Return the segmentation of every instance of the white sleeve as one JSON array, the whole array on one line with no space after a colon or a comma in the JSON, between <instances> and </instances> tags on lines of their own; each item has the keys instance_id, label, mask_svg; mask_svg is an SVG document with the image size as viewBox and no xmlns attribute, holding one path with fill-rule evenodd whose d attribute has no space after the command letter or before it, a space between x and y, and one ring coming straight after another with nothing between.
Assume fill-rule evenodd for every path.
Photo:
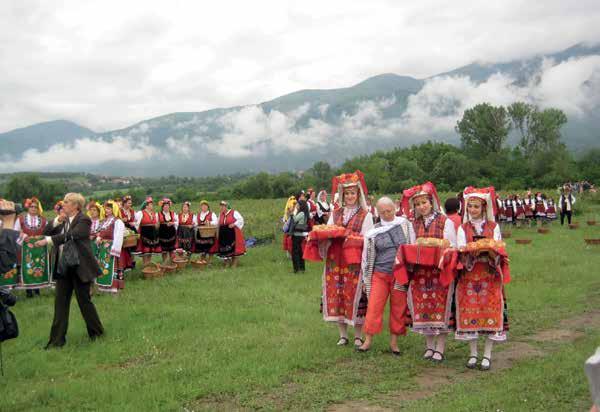
<instances>
[{"instance_id":1,"label":"white sleeve","mask_svg":"<svg viewBox=\"0 0 600 412\"><path fill-rule=\"evenodd\" d=\"M571 206L575 204L576 202L576 197L572 195L571 198L572 196Z\"/></svg>"},{"instance_id":2,"label":"white sleeve","mask_svg":"<svg viewBox=\"0 0 600 412\"><path fill-rule=\"evenodd\" d=\"M174 220L173 220L176 231L177 230L179 225L179 220L178 213L174 213Z\"/></svg>"},{"instance_id":3,"label":"white sleeve","mask_svg":"<svg viewBox=\"0 0 600 412\"><path fill-rule=\"evenodd\" d=\"M135 213L135 220L134 225L137 231L139 231L140 226L143 215L143 211L138 211L136 212Z\"/></svg>"},{"instance_id":4,"label":"white sleeve","mask_svg":"<svg viewBox=\"0 0 600 412\"><path fill-rule=\"evenodd\" d=\"M368 212L363 221L363 223L361 229L361 235L365 235L369 230L373 228L374 224L373 222L373 218L372 213Z\"/></svg>"},{"instance_id":5,"label":"white sleeve","mask_svg":"<svg viewBox=\"0 0 600 412\"><path fill-rule=\"evenodd\" d=\"M334 220L333 213L330 213L327 223L327 225L332 225L334 224Z\"/></svg>"},{"instance_id":6,"label":"white sleeve","mask_svg":"<svg viewBox=\"0 0 600 412\"><path fill-rule=\"evenodd\" d=\"M193 214L192 217L192 223L193 227L199 226L198 225L197 221L198 219L198 214Z\"/></svg>"},{"instance_id":7,"label":"white sleeve","mask_svg":"<svg viewBox=\"0 0 600 412\"><path fill-rule=\"evenodd\" d=\"M501 232L500 225L496 225L495 229L493 234L494 240L500 241L502 240L502 236Z\"/></svg>"},{"instance_id":8,"label":"white sleeve","mask_svg":"<svg viewBox=\"0 0 600 412\"><path fill-rule=\"evenodd\" d=\"M416 233L415 233L413 224L407 219L405 218L406 219L408 224L407 224L409 235L409 240L410 244L415 244L416 242Z\"/></svg>"},{"instance_id":9,"label":"white sleeve","mask_svg":"<svg viewBox=\"0 0 600 412\"><path fill-rule=\"evenodd\" d=\"M447 239L450 243L452 247L456 248L457 239L456 236L456 230L454 226L454 224L451 219L446 219L444 229L443 236L444 234L444 239Z\"/></svg>"},{"instance_id":10,"label":"white sleeve","mask_svg":"<svg viewBox=\"0 0 600 412\"><path fill-rule=\"evenodd\" d=\"M244 226L244 220L241 214L236 211L234 211L235 225L236 226L241 230Z\"/></svg>"},{"instance_id":11,"label":"white sleeve","mask_svg":"<svg viewBox=\"0 0 600 412\"><path fill-rule=\"evenodd\" d=\"M14 223L13 230L18 231L16 232L21 232L21 226L19 217L17 215L17 217Z\"/></svg>"},{"instance_id":12,"label":"white sleeve","mask_svg":"<svg viewBox=\"0 0 600 412\"><path fill-rule=\"evenodd\" d=\"M457 242L457 247L460 248L465 247L467 243L466 239L466 235L461 225L458 229L457 234L457 239L456 244Z\"/></svg>"},{"instance_id":13,"label":"white sleeve","mask_svg":"<svg viewBox=\"0 0 600 412\"><path fill-rule=\"evenodd\" d=\"M112 256L120 257L122 247L125 228L124 224L120 219L116 219L114 224L113 235L113 241L111 251Z\"/></svg>"},{"instance_id":14,"label":"white sleeve","mask_svg":"<svg viewBox=\"0 0 600 412\"><path fill-rule=\"evenodd\" d=\"M211 213L211 225L214 226L218 226L219 223L217 215L213 212L209 212Z\"/></svg>"},{"instance_id":15,"label":"white sleeve","mask_svg":"<svg viewBox=\"0 0 600 412\"><path fill-rule=\"evenodd\" d=\"M546 200L543 200L544 210L547 211L548 207L548 205Z\"/></svg>"}]
</instances>

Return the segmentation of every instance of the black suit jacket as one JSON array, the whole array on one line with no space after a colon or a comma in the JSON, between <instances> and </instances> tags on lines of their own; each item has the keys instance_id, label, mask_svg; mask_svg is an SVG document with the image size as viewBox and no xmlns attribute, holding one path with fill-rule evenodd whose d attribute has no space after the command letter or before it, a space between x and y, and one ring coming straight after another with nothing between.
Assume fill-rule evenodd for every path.
<instances>
[{"instance_id":1,"label":"black suit jacket","mask_svg":"<svg viewBox=\"0 0 600 412\"><path fill-rule=\"evenodd\" d=\"M101 270L96 259L93 254L90 239L91 219L86 215L80 212L74 218L66 234L62 233L65 223L54 226L54 221L49 222L44 231L44 236L50 236L55 247L55 258L58 258L58 247L63 244L68 240L73 239L75 243L79 256L80 264L77 269L77 274L81 281L85 283L93 281L97 277L101 275ZM56 260L55 269L55 275L58 265Z\"/></svg>"}]
</instances>

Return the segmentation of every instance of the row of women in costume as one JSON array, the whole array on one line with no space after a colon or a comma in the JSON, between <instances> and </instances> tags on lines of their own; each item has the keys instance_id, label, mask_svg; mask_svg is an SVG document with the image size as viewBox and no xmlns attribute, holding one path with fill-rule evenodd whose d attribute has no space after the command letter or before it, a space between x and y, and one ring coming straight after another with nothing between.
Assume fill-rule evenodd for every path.
<instances>
[{"instance_id":1,"label":"row of women in costume","mask_svg":"<svg viewBox=\"0 0 600 412\"><path fill-rule=\"evenodd\" d=\"M534 195L529 193L522 198L517 194L510 195L504 199L496 198L497 206L497 220L501 223L508 223L513 224L523 222L536 220L545 221L551 221L557 219L557 210L553 198L547 198L543 193L539 192Z\"/></svg>"},{"instance_id":2,"label":"row of women in costume","mask_svg":"<svg viewBox=\"0 0 600 412\"><path fill-rule=\"evenodd\" d=\"M201 258L209 260L214 253L222 258L227 265L236 266L238 257L245 253L245 243L243 233L244 220L240 213L230 208L227 202L220 202L221 210L219 216L212 212L208 202L202 201L198 213L191 213L189 202L184 202L179 213L171 210L172 202L166 198L159 202L160 211L155 212L152 198L147 198L138 212L133 211L131 197L127 196L120 202L109 200L101 204L92 200L86 207L88 215L92 220L90 239L101 267L105 272L98 281L100 291L116 292L124 287L124 272L135 267L133 255L141 255L144 263L149 264L153 254L162 254L164 260L170 259L177 248L181 249L188 254L199 253ZM26 289L28 296L39 293L39 289L50 286L50 261L48 251L44 246L44 252L33 247L32 242L25 242L19 259L20 269L18 278L0 279L0 286L19 287ZM23 202L26 212L17 218L14 229L20 232L25 240L41 236L48 222L42 214L43 210L39 200L34 197ZM133 247L123 247L123 239L129 233L140 233L137 245ZM205 236L198 234L201 227L210 227L214 229ZM63 214L61 201L54 206L57 215Z\"/></svg>"},{"instance_id":3,"label":"row of women in costume","mask_svg":"<svg viewBox=\"0 0 600 412\"><path fill-rule=\"evenodd\" d=\"M423 358L438 363L443 362L447 335L453 330L456 339L470 342L470 355L466 363L467 368L490 369L493 343L505 341L508 328L504 286L510 279L505 249L498 250L495 254L483 253L477 256L467 251L466 246L479 239L501 240L501 231L495 220L495 194L493 188L477 189L467 187L463 193L465 209L464 218L447 217L442 209L434 185L429 182L404 191L402 203L403 216L397 216L395 203L387 197L379 199L376 205L380 221L375 225L367 201L367 189L362 172L356 172L335 177L333 182L334 192L339 193L340 207L332 211L327 224L345 228L345 236L322 240L314 240L309 236L304 255L309 260L325 260L322 288L322 313L325 321L336 323L339 333L338 346L349 345L348 326L354 326L354 344L359 351L369 351L373 337L381 332L384 307L390 299L391 353L399 356L398 337L405 334L408 326L415 332L424 336L425 344ZM448 244L445 249L408 247L425 239L445 239ZM485 340L483 357L479 356L478 341L481 336Z\"/></svg>"},{"instance_id":4,"label":"row of women in costume","mask_svg":"<svg viewBox=\"0 0 600 412\"><path fill-rule=\"evenodd\" d=\"M140 235L136 252L142 256L144 263L149 263L153 254L162 254L163 262L171 257L176 249L181 249L188 254L199 253L204 260L215 254L224 260L227 265L237 266L239 256L245 254L246 248L242 230L244 226L244 219L240 213L230 207L228 203L224 201L220 202L220 212L218 216L211 211L209 203L205 201L200 201L200 210L196 213L192 213L190 202L183 202L180 213L172 210L173 203L167 197L158 202L158 211L155 211L153 199L149 196L142 204L140 210L132 214L130 221L130 227ZM204 235L202 228L214 228L214 232Z\"/></svg>"}]
</instances>

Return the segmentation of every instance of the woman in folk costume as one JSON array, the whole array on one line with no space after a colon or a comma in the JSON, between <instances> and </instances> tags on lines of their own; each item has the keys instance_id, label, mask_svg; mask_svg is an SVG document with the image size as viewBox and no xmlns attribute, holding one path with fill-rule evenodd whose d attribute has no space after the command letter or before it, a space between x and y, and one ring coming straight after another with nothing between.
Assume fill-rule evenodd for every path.
<instances>
[{"instance_id":1,"label":"woman in folk costume","mask_svg":"<svg viewBox=\"0 0 600 412\"><path fill-rule=\"evenodd\" d=\"M348 325L354 326L354 345L359 348L364 342L362 338L362 327L366 316L367 304L366 295L362 295L362 275L360 263L352 264L347 263L343 253L343 246L346 238L336 238L329 241L324 242L322 254L327 257L323 276L323 316L325 321L337 323L339 333L339 339L336 345L345 345L349 343L347 329ZM334 210L329 219L327 224L346 227L347 236L364 236L373 226L373 219L366 202L367 189L363 173L358 170L353 173L342 174L333 178L333 193L338 193L341 200L340 208Z\"/></svg>"},{"instance_id":2,"label":"woman in folk costume","mask_svg":"<svg viewBox=\"0 0 600 412\"><path fill-rule=\"evenodd\" d=\"M444 360L445 345L447 336L453 326L451 318L451 309L453 293L453 284L444 287L440 279L440 269L419 265L415 265L409 276L408 305L412 320L412 330L425 336L426 346L423 358L438 363ZM447 239L452 247L456 247L456 230L453 222L443 214L435 186L430 181L421 185L415 186L403 192L403 207L404 211L413 210L415 218L412 222L416 238L428 238Z\"/></svg>"},{"instance_id":3,"label":"woman in folk costume","mask_svg":"<svg viewBox=\"0 0 600 412\"><path fill-rule=\"evenodd\" d=\"M230 207L226 201L220 201L220 207L221 209L218 221L218 256L224 260L225 266L237 267L239 258L246 253L245 241L242 230L244 226L244 220L241 214Z\"/></svg>"},{"instance_id":4,"label":"woman in folk costume","mask_svg":"<svg viewBox=\"0 0 600 412\"><path fill-rule=\"evenodd\" d=\"M191 212L191 205L189 201L185 201L182 205L181 213L178 216L178 220L177 239L178 247L184 250L188 256L192 254L194 243L194 231L195 225L194 216Z\"/></svg>"},{"instance_id":5,"label":"woman in folk costume","mask_svg":"<svg viewBox=\"0 0 600 412\"><path fill-rule=\"evenodd\" d=\"M371 214L373 218L374 223L376 223L379 221L379 217L375 202L375 200L374 196L370 195L367 198L367 205Z\"/></svg>"},{"instance_id":6,"label":"woman in folk costume","mask_svg":"<svg viewBox=\"0 0 600 412\"><path fill-rule=\"evenodd\" d=\"M87 215L91 218L90 239L94 241L100 229L101 223L104 219L105 213L104 209L101 204L93 200L88 203L87 208Z\"/></svg>"},{"instance_id":7,"label":"woman in folk costume","mask_svg":"<svg viewBox=\"0 0 600 412\"><path fill-rule=\"evenodd\" d=\"M519 195L515 195L513 202L514 216L515 222L517 226L521 226L527 219L527 207L524 200L520 199Z\"/></svg>"},{"instance_id":8,"label":"woman in folk costume","mask_svg":"<svg viewBox=\"0 0 600 412\"><path fill-rule=\"evenodd\" d=\"M497 214L496 218L499 223L502 223L506 222L506 213L504 205L504 201L498 196L498 197L496 201L497 206L496 211L497 209Z\"/></svg>"},{"instance_id":9,"label":"woman in folk costume","mask_svg":"<svg viewBox=\"0 0 600 412\"><path fill-rule=\"evenodd\" d=\"M120 217L126 229L132 232L137 233L137 229L135 227L135 212L132 207L132 197L127 195L122 198L120 208ZM131 248L123 248L121 254L120 259L125 271L126 270L130 270L135 267L135 263L133 259L132 254L136 248L135 247Z\"/></svg>"},{"instance_id":10,"label":"woman in folk costume","mask_svg":"<svg viewBox=\"0 0 600 412\"><path fill-rule=\"evenodd\" d=\"M211 211L209 203L205 200L200 201L200 211L195 216L196 233L195 234L195 253L200 253L200 259L210 263L212 255L216 253L218 246L216 236L208 237L202 237L198 229L207 226L217 227L219 223L216 214Z\"/></svg>"},{"instance_id":11,"label":"woman in folk costume","mask_svg":"<svg viewBox=\"0 0 600 412\"><path fill-rule=\"evenodd\" d=\"M547 202L545 196L540 192L535 193L534 203L535 219L541 224L545 220L548 207Z\"/></svg>"},{"instance_id":12,"label":"woman in folk costume","mask_svg":"<svg viewBox=\"0 0 600 412\"><path fill-rule=\"evenodd\" d=\"M41 203L35 196L31 198L27 199L22 203L27 212L27 213L18 217L15 221L14 226L14 230L20 232L23 237L24 234L24 240L30 237L42 236L48 221L42 216L43 210ZM36 287L27 287L26 296L29 298L40 294L40 288ZM17 255L19 266L22 264L22 254Z\"/></svg>"},{"instance_id":13,"label":"woman in folk costume","mask_svg":"<svg viewBox=\"0 0 600 412\"><path fill-rule=\"evenodd\" d=\"M313 188L309 188L306 193L307 199L307 203L309 208L309 212L310 216L308 217L308 221L309 231L314 225L318 210L317 199L317 195Z\"/></svg>"},{"instance_id":14,"label":"woman in folk costume","mask_svg":"<svg viewBox=\"0 0 600 412\"><path fill-rule=\"evenodd\" d=\"M514 197L514 195L509 195L503 202L504 212L505 218L505 222L509 224L514 224L515 219L516 207Z\"/></svg>"},{"instance_id":15,"label":"woman in folk costume","mask_svg":"<svg viewBox=\"0 0 600 412\"><path fill-rule=\"evenodd\" d=\"M394 202L389 197L382 197L376 204L381 220L365 234L363 247L361 268L363 276L364 288L369 301L363 330L366 336L364 344L356 350L363 353L370 349L374 335L381 333L383 324L383 316L386 303L389 297L390 303L390 348L393 355L400 355L398 344L398 336L406 334L405 316L407 307L407 287L398 283L394 275L394 268L396 256L399 247L404 244L414 243L415 237L412 225L406 218L395 216L396 211Z\"/></svg>"},{"instance_id":16,"label":"woman in folk costume","mask_svg":"<svg viewBox=\"0 0 600 412\"><path fill-rule=\"evenodd\" d=\"M114 275L111 287L99 287L100 291L116 293L120 289L124 289L125 284L124 279L125 262L121 259L123 239L125 230L125 226L121 219L119 206L114 200L107 200L103 205L105 217L101 224L95 240L96 244L99 245L104 241L112 241L110 255L115 257L114 264Z\"/></svg>"},{"instance_id":17,"label":"woman in folk costume","mask_svg":"<svg viewBox=\"0 0 600 412\"><path fill-rule=\"evenodd\" d=\"M478 357L478 342L480 335L485 338L484 352L480 365L481 370L490 370L493 342L503 342L507 339L508 323L504 285L510 281L506 252L502 248L493 256L488 253L476 255L461 250L459 269L455 295L456 303L456 339L470 342L470 356L466 365L470 369L477 367ZM467 210L464 221L457 234L457 245L459 249L466 247L468 243L485 238L498 241L502 239L500 227L494 220L493 204L495 195L493 187L481 189L467 188L464 193Z\"/></svg>"},{"instance_id":18,"label":"woman in folk costume","mask_svg":"<svg viewBox=\"0 0 600 412\"><path fill-rule=\"evenodd\" d=\"M142 257L144 266L148 265L151 262L152 254L156 254L161 252L158 237L158 232L159 220L158 215L154 210L154 206L152 197L147 197L141 206L139 211L135 213L135 227L140 235L138 243L137 251Z\"/></svg>"},{"instance_id":19,"label":"woman in folk costume","mask_svg":"<svg viewBox=\"0 0 600 412\"><path fill-rule=\"evenodd\" d=\"M531 225L531 221L535 218L535 200L530 190L529 190L526 195L523 201L523 205L525 216L529 223Z\"/></svg>"},{"instance_id":20,"label":"woman in folk costume","mask_svg":"<svg viewBox=\"0 0 600 412\"><path fill-rule=\"evenodd\" d=\"M547 210L546 217L548 221L551 221L556 220L557 216L556 207L553 198L549 198L547 202Z\"/></svg>"},{"instance_id":21,"label":"woman in folk costume","mask_svg":"<svg viewBox=\"0 0 600 412\"><path fill-rule=\"evenodd\" d=\"M317 199L317 208L315 220L315 224L326 224L333 209L333 206L329 203L327 197L329 196L325 190L321 190L318 194Z\"/></svg>"},{"instance_id":22,"label":"woman in folk costume","mask_svg":"<svg viewBox=\"0 0 600 412\"><path fill-rule=\"evenodd\" d=\"M162 255L162 261L166 262L168 258L172 259L174 251L177 247L177 238L178 216L175 212L171 211L172 202L169 198L164 198L159 203L160 212L158 212L159 222L158 237Z\"/></svg>"},{"instance_id":23,"label":"woman in folk costume","mask_svg":"<svg viewBox=\"0 0 600 412\"><path fill-rule=\"evenodd\" d=\"M290 220L294 213L297 201L296 196L290 196L286 203L282 220L283 224L283 232L282 248L286 251L288 256L291 256L292 250L292 236L288 233L290 225L293 220Z\"/></svg>"}]
</instances>

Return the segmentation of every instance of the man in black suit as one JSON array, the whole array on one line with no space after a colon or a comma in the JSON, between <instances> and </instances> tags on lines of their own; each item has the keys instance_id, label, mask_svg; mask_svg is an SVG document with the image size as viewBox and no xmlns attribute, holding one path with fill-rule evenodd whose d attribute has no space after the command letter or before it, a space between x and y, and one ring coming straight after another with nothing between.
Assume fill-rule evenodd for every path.
<instances>
[{"instance_id":1,"label":"man in black suit","mask_svg":"<svg viewBox=\"0 0 600 412\"><path fill-rule=\"evenodd\" d=\"M56 252L56 260L54 276L56 283L54 317L48 343L46 349L53 347L63 347L66 341L71 298L74 290L80 310L86 324L89 337L94 340L103 334L104 330L95 307L91 299L90 291L93 280L101 274L101 270L92 252L90 237L91 219L82 212L85 201L82 195L74 193L68 193L64 199L63 207L66 217L58 217L48 224L44 232L45 238L36 242L36 246L54 245ZM79 266L67 268L66 273L60 273L59 263L64 243L72 239L75 243L79 258Z\"/></svg>"}]
</instances>

